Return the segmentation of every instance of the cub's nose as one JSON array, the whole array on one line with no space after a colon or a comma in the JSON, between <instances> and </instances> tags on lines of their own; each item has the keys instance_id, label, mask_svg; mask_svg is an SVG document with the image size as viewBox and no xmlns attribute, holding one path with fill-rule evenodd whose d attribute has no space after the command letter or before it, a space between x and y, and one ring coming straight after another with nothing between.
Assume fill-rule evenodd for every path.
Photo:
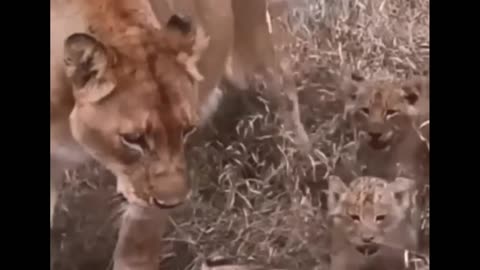
<instances>
[{"instance_id":1,"label":"cub's nose","mask_svg":"<svg viewBox=\"0 0 480 270\"><path fill-rule=\"evenodd\" d=\"M365 243L370 243L374 240L374 236L370 235L366 235L362 236L362 241Z\"/></svg>"},{"instance_id":2,"label":"cub's nose","mask_svg":"<svg viewBox=\"0 0 480 270\"><path fill-rule=\"evenodd\" d=\"M368 133L372 140L379 140L382 135L382 133L378 132L370 132Z\"/></svg>"}]
</instances>

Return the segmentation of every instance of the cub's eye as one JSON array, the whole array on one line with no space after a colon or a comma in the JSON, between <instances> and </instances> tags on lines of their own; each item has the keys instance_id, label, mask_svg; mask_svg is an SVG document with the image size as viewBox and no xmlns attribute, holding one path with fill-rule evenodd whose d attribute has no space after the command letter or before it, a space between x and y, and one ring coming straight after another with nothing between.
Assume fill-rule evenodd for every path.
<instances>
[{"instance_id":1,"label":"cub's eye","mask_svg":"<svg viewBox=\"0 0 480 270\"><path fill-rule=\"evenodd\" d=\"M351 216L350 214L350 218L355 221L359 221L360 219L359 215L352 214Z\"/></svg>"},{"instance_id":2,"label":"cub's eye","mask_svg":"<svg viewBox=\"0 0 480 270\"><path fill-rule=\"evenodd\" d=\"M361 111L366 114L369 114L369 108L362 108Z\"/></svg>"},{"instance_id":3,"label":"cub's eye","mask_svg":"<svg viewBox=\"0 0 480 270\"><path fill-rule=\"evenodd\" d=\"M398 111L397 110L389 109L387 111L386 109L386 114L387 116L391 116L397 113Z\"/></svg>"},{"instance_id":4,"label":"cub's eye","mask_svg":"<svg viewBox=\"0 0 480 270\"><path fill-rule=\"evenodd\" d=\"M120 136L122 143L126 144L127 145L131 145L144 146L146 141L145 142L145 138L143 134L138 132L133 133L121 134Z\"/></svg>"},{"instance_id":5,"label":"cub's eye","mask_svg":"<svg viewBox=\"0 0 480 270\"><path fill-rule=\"evenodd\" d=\"M385 220L386 216L387 215L377 215L375 219L377 223L378 222L383 222Z\"/></svg>"}]
</instances>

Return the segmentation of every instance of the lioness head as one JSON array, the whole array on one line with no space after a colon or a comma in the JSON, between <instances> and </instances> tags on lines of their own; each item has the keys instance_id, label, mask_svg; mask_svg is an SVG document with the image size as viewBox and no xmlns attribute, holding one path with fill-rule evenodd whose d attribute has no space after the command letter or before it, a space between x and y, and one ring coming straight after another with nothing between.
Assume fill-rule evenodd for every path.
<instances>
[{"instance_id":1,"label":"lioness head","mask_svg":"<svg viewBox=\"0 0 480 270\"><path fill-rule=\"evenodd\" d=\"M352 181L348 187L339 177L332 176L329 182L328 205L328 211L329 215L332 219L334 228L341 232L345 239L354 246L356 250L365 255L371 255L377 252L385 239L393 231L406 219L407 211L411 207L412 198L411 193L414 186L414 181L404 178L397 178L394 182L388 183L383 179L372 177L360 177Z\"/></svg>"},{"instance_id":2,"label":"lioness head","mask_svg":"<svg viewBox=\"0 0 480 270\"><path fill-rule=\"evenodd\" d=\"M189 23L174 15L162 30L137 27L129 27L120 35L113 37L103 31L94 36L84 33L74 33L66 39L64 45L65 72L72 85L75 105L70 117L70 121L73 137L96 159L115 174L118 180L118 188L129 201L143 206L154 205L161 207L173 207L183 202L191 192L187 179L183 143L184 136L196 123L198 117L196 100L197 90L197 82L202 79L194 64L208 43L208 39L199 28L196 34L191 32Z\"/></svg>"},{"instance_id":3,"label":"lioness head","mask_svg":"<svg viewBox=\"0 0 480 270\"><path fill-rule=\"evenodd\" d=\"M422 114L426 114L428 103L426 81L418 78L405 81L381 80L363 81L359 82L352 81L343 87L343 91L346 104L345 108L346 112L354 116L355 122L361 130L366 131L368 138L369 145L375 149L383 149L389 146L394 140L401 139L407 131L411 129L413 121Z\"/></svg>"}]
</instances>

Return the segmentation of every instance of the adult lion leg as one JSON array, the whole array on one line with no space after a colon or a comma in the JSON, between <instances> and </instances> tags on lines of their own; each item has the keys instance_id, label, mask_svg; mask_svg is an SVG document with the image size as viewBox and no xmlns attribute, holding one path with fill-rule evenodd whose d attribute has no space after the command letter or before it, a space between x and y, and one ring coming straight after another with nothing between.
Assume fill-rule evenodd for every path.
<instances>
[{"instance_id":1,"label":"adult lion leg","mask_svg":"<svg viewBox=\"0 0 480 270\"><path fill-rule=\"evenodd\" d=\"M292 78L281 68L279 67L275 69L265 69L264 74L267 84L267 89L271 97L277 100L280 108L281 117L288 129L293 131L296 137L297 144L305 151L311 147L308 135L301 120L299 104L297 92Z\"/></svg>"},{"instance_id":2,"label":"adult lion leg","mask_svg":"<svg viewBox=\"0 0 480 270\"><path fill-rule=\"evenodd\" d=\"M290 72L288 67L283 67L280 63L279 55L275 52L274 41L271 32L270 26L267 20L267 4L265 0L233 0L232 5L235 21L235 38L234 49L231 56L229 65L237 68L237 72L242 67L241 78L245 74L257 74L265 79L267 86L267 94L280 105L280 109L284 122L289 129L295 132L297 142L302 148L307 149L310 147L309 138L300 119L300 114L297 93L291 75L286 74Z\"/></svg>"},{"instance_id":3,"label":"adult lion leg","mask_svg":"<svg viewBox=\"0 0 480 270\"><path fill-rule=\"evenodd\" d=\"M140 207L132 204L127 206L127 209L123 216L114 253L114 265L113 270L157 270L160 262L161 240L167 226L168 218L168 212L154 207Z\"/></svg>"},{"instance_id":4,"label":"adult lion leg","mask_svg":"<svg viewBox=\"0 0 480 270\"><path fill-rule=\"evenodd\" d=\"M50 199L50 226L52 229L53 222L53 218L54 210L58 196L58 194L56 189L51 182Z\"/></svg>"},{"instance_id":5,"label":"adult lion leg","mask_svg":"<svg viewBox=\"0 0 480 270\"><path fill-rule=\"evenodd\" d=\"M51 159L50 164L51 169L50 188L50 227L52 228L53 223L54 211L57 201L60 190L63 173L65 169L65 167L61 165L61 163Z\"/></svg>"}]
</instances>

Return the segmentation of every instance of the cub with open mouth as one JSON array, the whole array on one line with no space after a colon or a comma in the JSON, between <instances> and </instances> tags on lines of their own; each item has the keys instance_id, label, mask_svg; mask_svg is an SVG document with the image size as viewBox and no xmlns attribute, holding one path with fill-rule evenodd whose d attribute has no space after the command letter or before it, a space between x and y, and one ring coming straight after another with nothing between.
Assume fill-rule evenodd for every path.
<instances>
[{"instance_id":1,"label":"cub with open mouth","mask_svg":"<svg viewBox=\"0 0 480 270\"><path fill-rule=\"evenodd\" d=\"M345 104L345 113L353 116L354 122L357 127L366 134L368 145L372 148L378 150L382 150L387 148L394 143L400 142L406 139L413 125L421 126L418 122L427 119L429 114L429 85L428 78L416 76L406 80L398 80L389 78L365 80L362 78L356 78L356 80L348 80L341 88Z\"/></svg>"},{"instance_id":2,"label":"cub with open mouth","mask_svg":"<svg viewBox=\"0 0 480 270\"><path fill-rule=\"evenodd\" d=\"M366 79L352 76L352 78L342 79L338 93L344 104L344 117L349 120L359 136L354 149L355 159L353 167L347 164L347 171L355 172L353 177L360 175L368 175L390 179L399 176L414 178L423 183L429 183L429 173L429 81L427 76L414 76L408 79L401 79L389 77L378 77Z\"/></svg>"},{"instance_id":3,"label":"cub with open mouth","mask_svg":"<svg viewBox=\"0 0 480 270\"><path fill-rule=\"evenodd\" d=\"M417 250L417 236L418 220L417 213L413 207L413 197L415 185L415 181L405 178L398 178L390 183L380 178L365 176L354 179L348 186L338 177L332 176L329 181L328 202L328 215L331 227L331 270L360 269L377 261L394 261L401 263L403 259L402 254L403 250Z\"/></svg>"}]
</instances>

